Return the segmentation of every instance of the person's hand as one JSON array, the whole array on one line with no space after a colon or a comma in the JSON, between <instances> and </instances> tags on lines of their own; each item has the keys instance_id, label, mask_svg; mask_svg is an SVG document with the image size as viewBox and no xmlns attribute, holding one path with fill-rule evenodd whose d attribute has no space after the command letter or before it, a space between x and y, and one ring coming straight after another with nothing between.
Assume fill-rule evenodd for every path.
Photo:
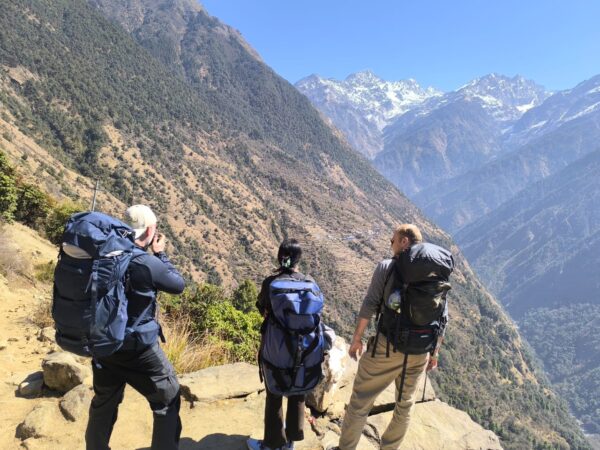
<instances>
[{"instance_id":1,"label":"person's hand","mask_svg":"<svg viewBox=\"0 0 600 450\"><path fill-rule=\"evenodd\" d=\"M159 253L164 251L166 246L166 238L164 234L160 233L158 233L155 237L152 243L152 251L155 253Z\"/></svg>"},{"instance_id":2,"label":"person's hand","mask_svg":"<svg viewBox=\"0 0 600 450\"><path fill-rule=\"evenodd\" d=\"M438 357L437 355L433 356L434 355L429 355L428 365L427 366L426 371L429 372L433 370L437 369L438 365Z\"/></svg>"},{"instance_id":3,"label":"person's hand","mask_svg":"<svg viewBox=\"0 0 600 450\"><path fill-rule=\"evenodd\" d=\"M361 340L357 340L353 340L348 351L349 356L353 359L356 360L362 355L363 349L363 345Z\"/></svg>"}]
</instances>

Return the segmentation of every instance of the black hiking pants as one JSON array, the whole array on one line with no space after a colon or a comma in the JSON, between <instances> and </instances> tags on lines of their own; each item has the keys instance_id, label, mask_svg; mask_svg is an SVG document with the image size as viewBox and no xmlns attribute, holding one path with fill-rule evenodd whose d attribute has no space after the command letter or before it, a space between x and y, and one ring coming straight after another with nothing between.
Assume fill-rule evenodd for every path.
<instances>
[{"instance_id":1,"label":"black hiking pants","mask_svg":"<svg viewBox=\"0 0 600 450\"><path fill-rule=\"evenodd\" d=\"M180 390L175 371L157 342L141 351L120 351L98 361L99 366L93 363L93 384L95 395L91 402L86 437L86 450L110 450L109 441L117 418L119 405L123 399L125 386L129 384L147 399L152 410L154 419L151 450L168 450L177 449L181 432L181 421L179 416L180 402Z\"/></svg>"},{"instance_id":2,"label":"black hiking pants","mask_svg":"<svg viewBox=\"0 0 600 450\"><path fill-rule=\"evenodd\" d=\"M264 440L263 438L264 445L274 449L284 446L289 441L300 441L304 439L303 427L304 423L305 395L290 396L287 400L287 409L284 428L282 404L282 396L271 393L267 388L266 390L265 415Z\"/></svg>"}]
</instances>

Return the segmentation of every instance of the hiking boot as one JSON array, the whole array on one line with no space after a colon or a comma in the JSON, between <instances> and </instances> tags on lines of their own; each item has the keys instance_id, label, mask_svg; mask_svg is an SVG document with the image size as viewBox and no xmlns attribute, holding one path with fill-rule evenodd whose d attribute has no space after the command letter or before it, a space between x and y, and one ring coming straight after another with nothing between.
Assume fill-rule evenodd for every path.
<instances>
[{"instance_id":1,"label":"hiking boot","mask_svg":"<svg viewBox=\"0 0 600 450\"><path fill-rule=\"evenodd\" d=\"M265 445L264 444L262 440L252 439L254 438L249 438L247 441L247 446L248 450L288 450L289 448L286 443L286 445L285 446L276 448L272 448ZM293 449L293 442L291 448Z\"/></svg>"}]
</instances>

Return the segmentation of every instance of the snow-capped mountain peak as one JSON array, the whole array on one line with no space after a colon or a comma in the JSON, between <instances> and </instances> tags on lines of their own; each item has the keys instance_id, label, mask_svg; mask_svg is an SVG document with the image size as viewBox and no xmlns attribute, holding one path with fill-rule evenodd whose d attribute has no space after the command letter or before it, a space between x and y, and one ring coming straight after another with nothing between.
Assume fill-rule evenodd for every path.
<instances>
[{"instance_id":1,"label":"snow-capped mountain peak","mask_svg":"<svg viewBox=\"0 0 600 450\"><path fill-rule=\"evenodd\" d=\"M483 107L489 111L496 119L503 121L515 121L528 110L542 103L551 93L547 91L541 86L530 80L526 79L520 75L509 77L495 73L492 73L473 80L449 95L468 100L479 101Z\"/></svg>"},{"instance_id":2,"label":"snow-capped mountain peak","mask_svg":"<svg viewBox=\"0 0 600 450\"><path fill-rule=\"evenodd\" d=\"M369 156L373 156L382 149L382 130L396 118L433 97L443 95L440 91L431 87L423 88L413 79L394 81L385 81L368 69L349 75L343 80L322 77L313 74L297 82L296 87L309 98L318 109L331 119L336 126L345 133L350 143L361 152Z\"/></svg>"},{"instance_id":3,"label":"snow-capped mountain peak","mask_svg":"<svg viewBox=\"0 0 600 450\"><path fill-rule=\"evenodd\" d=\"M336 104L344 108L353 108L363 113L381 131L391 120L431 97L441 95L440 91L430 87L424 89L413 79L394 81L385 81L369 70L353 73L343 80L337 80L330 78L323 78L316 75L312 75L297 82L296 87L311 99L318 109L326 100L330 107Z\"/></svg>"}]
</instances>

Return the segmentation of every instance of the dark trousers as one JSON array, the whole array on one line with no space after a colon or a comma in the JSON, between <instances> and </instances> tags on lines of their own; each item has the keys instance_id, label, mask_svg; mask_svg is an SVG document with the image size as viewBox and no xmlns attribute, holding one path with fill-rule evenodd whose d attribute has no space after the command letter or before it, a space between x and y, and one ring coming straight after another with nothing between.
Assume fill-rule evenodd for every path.
<instances>
[{"instance_id":1,"label":"dark trousers","mask_svg":"<svg viewBox=\"0 0 600 450\"><path fill-rule=\"evenodd\" d=\"M274 449L281 447L289 441L300 441L304 439L303 427L304 423L305 395L289 396L287 403L287 409L284 428L282 405L282 396L271 393L267 388L266 392L265 413L264 445Z\"/></svg>"},{"instance_id":2,"label":"dark trousers","mask_svg":"<svg viewBox=\"0 0 600 450\"><path fill-rule=\"evenodd\" d=\"M155 344L140 351L120 351L108 357L99 359L97 364L92 363L93 373L93 384L95 395L91 402L88 424L85 437L87 450L110 450L109 441L117 418L119 405L123 399L125 385L129 384L147 399L153 412L154 422L151 449L156 450L166 450L177 449L181 432L181 421L179 416L180 402L180 390L175 371L157 342Z\"/></svg>"}]
</instances>

